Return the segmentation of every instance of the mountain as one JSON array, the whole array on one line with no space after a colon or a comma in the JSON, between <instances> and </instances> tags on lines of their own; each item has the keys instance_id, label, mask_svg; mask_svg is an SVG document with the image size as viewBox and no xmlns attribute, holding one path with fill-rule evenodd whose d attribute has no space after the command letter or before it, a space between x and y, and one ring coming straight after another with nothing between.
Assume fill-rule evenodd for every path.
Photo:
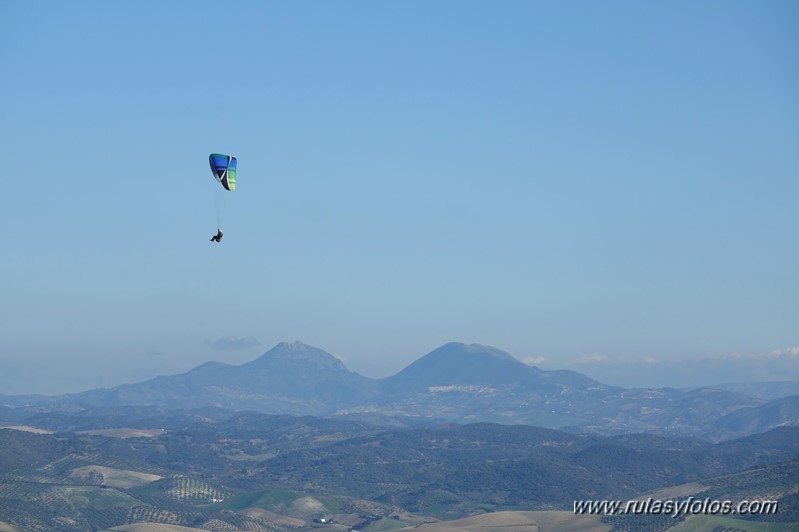
<instances>
[{"instance_id":1,"label":"mountain","mask_svg":"<svg viewBox=\"0 0 799 532\"><path fill-rule=\"evenodd\" d=\"M281 343L257 359L237 367L234 376L239 380L236 384L239 388L243 385L249 389L261 391L268 390L270 394L300 400L312 397L329 409L334 409L370 398L378 391L375 381L348 370L341 361L323 350L298 342Z\"/></svg>"},{"instance_id":2,"label":"mountain","mask_svg":"<svg viewBox=\"0 0 799 532\"><path fill-rule=\"evenodd\" d=\"M628 389L608 386L573 371L544 371L523 363L502 350L477 344L448 343L422 357L395 375L382 380L379 410L400 415L415 416L420 419L445 419L462 422L483 421L534 425L610 434L645 432L666 432L715 438L707 433L707 423L741 408L758 405L761 401L738 393L712 388L681 390L671 388L655 389Z\"/></svg>"},{"instance_id":3,"label":"mountain","mask_svg":"<svg viewBox=\"0 0 799 532\"><path fill-rule=\"evenodd\" d=\"M531 425L607 435L645 433L692 436L718 441L796 422L796 406L790 401L766 407L765 400L716 387L681 390L672 388L650 389L630 389L608 386L574 371L547 371L525 364L500 349L477 344L449 343L429 352L393 376L377 381L349 371L339 359L321 349L298 342L280 343L256 359L237 366L210 361L182 374L158 377L144 382L56 397L32 396L18 397L4 396L0 422L17 423L37 414L79 412L97 407L148 406L170 409L213 408L238 411L251 410L270 414L336 416L384 426L399 426L446 421L465 423L478 421Z\"/></svg>"},{"instance_id":4,"label":"mountain","mask_svg":"<svg viewBox=\"0 0 799 532\"><path fill-rule=\"evenodd\" d=\"M736 438L755 433L765 432L779 427L794 426L799 426L799 394L789 397L777 399L761 405L752 407L743 407L715 420L710 424L710 428L718 433L718 438Z\"/></svg>"},{"instance_id":5,"label":"mountain","mask_svg":"<svg viewBox=\"0 0 799 532\"><path fill-rule=\"evenodd\" d=\"M330 414L351 403L366 400L377 392L376 381L349 371L339 360L322 350L299 342L280 343L257 359L238 366L214 362L206 363L182 374L171 376L161 376L143 383L124 385L110 389L95 390L68 396L71 402L93 406L148 405L186 409L201 406L210 406L242 410L249 409L282 414Z\"/></svg>"},{"instance_id":6,"label":"mountain","mask_svg":"<svg viewBox=\"0 0 799 532\"><path fill-rule=\"evenodd\" d=\"M604 389L611 389L577 372L545 372L521 362L505 352L495 348L478 344L467 345L453 342L444 345L417 360L393 376L382 380L383 390L389 393L412 393L426 390L432 387L463 386L484 386L493 387L512 386L541 395L560 393L564 388L573 387Z\"/></svg>"},{"instance_id":7,"label":"mountain","mask_svg":"<svg viewBox=\"0 0 799 532\"><path fill-rule=\"evenodd\" d=\"M716 435L708 430L708 423L741 408L759 405L760 401L747 396L714 388L702 388L685 391L672 388L658 389L631 389L612 394L602 399L601 403L582 405L590 415L591 419L581 425L575 426L576 430L588 430L603 434L642 433L640 432L692 435L718 441Z\"/></svg>"},{"instance_id":8,"label":"mountain","mask_svg":"<svg viewBox=\"0 0 799 532\"><path fill-rule=\"evenodd\" d=\"M799 395L799 381L795 380L793 381L759 382L745 383L726 383L713 386L714 388L743 394L769 401L795 395Z\"/></svg>"},{"instance_id":9,"label":"mountain","mask_svg":"<svg viewBox=\"0 0 799 532\"><path fill-rule=\"evenodd\" d=\"M528 424L553 428L590 423L592 416L591 411L608 397L625 390L605 385L576 372L568 371L543 371L536 367L527 365L501 350L478 344L448 343L420 358L395 375L382 380L380 384L382 393L374 404L351 408L348 412L353 413L376 408L380 411L425 420L443 419L461 422L485 421L515 424Z\"/></svg>"},{"instance_id":10,"label":"mountain","mask_svg":"<svg viewBox=\"0 0 799 532\"><path fill-rule=\"evenodd\" d=\"M420 391L433 386L466 385L476 385L493 386L524 383L535 378L540 371L517 360L507 353L498 349L477 344L468 345L453 342L444 345L420 358L393 376L383 380L384 389L399 393Z\"/></svg>"}]
</instances>

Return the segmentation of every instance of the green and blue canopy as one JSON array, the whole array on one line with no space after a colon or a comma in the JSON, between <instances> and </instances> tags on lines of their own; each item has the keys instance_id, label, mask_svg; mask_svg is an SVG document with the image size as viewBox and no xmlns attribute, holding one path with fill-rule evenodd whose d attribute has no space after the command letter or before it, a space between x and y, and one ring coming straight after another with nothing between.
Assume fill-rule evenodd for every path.
<instances>
[{"instance_id":1,"label":"green and blue canopy","mask_svg":"<svg viewBox=\"0 0 799 532\"><path fill-rule=\"evenodd\" d=\"M220 182L224 188L230 191L234 191L236 182L236 169L237 161L235 157L223 154L214 153L209 156L209 163L213 174L216 180Z\"/></svg>"}]
</instances>

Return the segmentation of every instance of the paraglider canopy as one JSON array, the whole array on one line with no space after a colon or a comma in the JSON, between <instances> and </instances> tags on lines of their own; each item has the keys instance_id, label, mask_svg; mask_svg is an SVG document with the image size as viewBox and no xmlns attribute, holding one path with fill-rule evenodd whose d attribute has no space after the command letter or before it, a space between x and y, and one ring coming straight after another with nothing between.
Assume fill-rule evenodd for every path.
<instances>
[{"instance_id":1,"label":"paraglider canopy","mask_svg":"<svg viewBox=\"0 0 799 532\"><path fill-rule=\"evenodd\" d=\"M209 163L213 174L216 180L220 182L225 189L231 191L235 191L236 175L236 169L237 161L235 157L223 154L214 153L209 156Z\"/></svg>"}]
</instances>

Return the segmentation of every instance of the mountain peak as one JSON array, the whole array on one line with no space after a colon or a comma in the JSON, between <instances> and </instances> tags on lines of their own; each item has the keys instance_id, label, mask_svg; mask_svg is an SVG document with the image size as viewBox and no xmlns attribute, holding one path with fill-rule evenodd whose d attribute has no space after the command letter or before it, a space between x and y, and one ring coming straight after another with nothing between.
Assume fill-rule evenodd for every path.
<instances>
[{"instance_id":1,"label":"mountain peak","mask_svg":"<svg viewBox=\"0 0 799 532\"><path fill-rule=\"evenodd\" d=\"M443 345L412 363L397 374L383 381L389 390L414 388L423 389L430 386L451 385L500 385L525 382L541 372L525 364L500 349L479 344L465 344L457 342L452 342Z\"/></svg>"},{"instance_id":2,"label":"mountain peak","mask_svg":"<svg viewBox=\"0 0 799 532\"><path fill-rule=\"evenodd\" d=\"M425 356L443 356L447 355L456 356L468 356L470 355L485 356L518 362L519 361L508 353L499 349L481 344L474 343L470 344L466 344L458 342L450 342L433 351Z\"/></svg>"},{"instance_id":3,"label":"mountain peak","mask_svg":"<svg viewBox=\"0 0 799 532\"><path fill-rule=\"evenodd\" d=\"M286 342L281 342L258 358L248 363L243 366L256 365L261 365L277 363L282 363L312 365L322 368L327 368L344 371L348 371L344 364L337 358L329 353L319 348L302 343L298 341L288 343Z\"/></svg>"},{"instance_id":4,"label":"mountain peak","mask_svg":"<svg viewBox=\"0 0 799 532\"><path fill-rule=\"evenodd\" d=\"M228 364L216 361L210 361L202 364L189 371L192 372L208 370L213 370L226 367L230 367L230 365Z\"/></svg>"}]
</instances>

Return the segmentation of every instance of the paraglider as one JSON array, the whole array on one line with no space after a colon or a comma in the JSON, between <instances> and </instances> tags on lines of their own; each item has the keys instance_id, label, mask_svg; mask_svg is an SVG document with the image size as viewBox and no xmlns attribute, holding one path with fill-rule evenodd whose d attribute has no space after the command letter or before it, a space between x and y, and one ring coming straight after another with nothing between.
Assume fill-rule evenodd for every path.
<instances>
[{"instance_id":1,"label":"paraglider","mask_svg":"<svg viewBox=\"0 0 799 532\"><path fill-rule=\"evenodd\" d=\"M216 180L221 183L224 188L229 191L235 191L236 177L237 158L227 155L214 153L209 156L209 163L213 174Z\"/></svg>"},{"instance_id":2,"label":"paraglider","mask_svg":"<svg viewBox=\"0 0 799 532\"><path fill-rule=\"evenodd\" d=\"M213 176L227 191L235 191L236 181L236 176L237 160L234 156L216 153L212 153L209 157L209 162ZM209 240L220 243L224 234L221 229L221 208L218 204L218 233Z\"/></svg>"}]
</instances>

